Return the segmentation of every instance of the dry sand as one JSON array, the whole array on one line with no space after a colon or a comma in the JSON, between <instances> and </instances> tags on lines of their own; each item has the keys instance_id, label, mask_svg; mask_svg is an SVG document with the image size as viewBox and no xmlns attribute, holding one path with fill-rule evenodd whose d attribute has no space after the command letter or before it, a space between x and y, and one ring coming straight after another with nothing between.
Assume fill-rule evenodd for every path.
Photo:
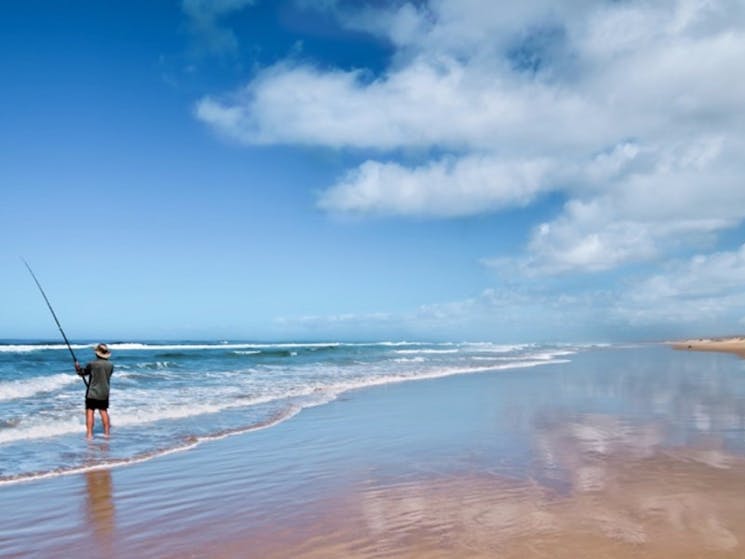
<instances>
[{"instance_id":1,"label":"dry sand","mask_svg":"<svg viewBox=\"0 0 745 559\"><path fill-rule=\"evenodd\" d=\"M745 337L721 337L719 338L701 338L677 341L670 344L674 349L682 350L703 351L709 351L733 353L745 358Z\"/></svg>"}]
</instances>

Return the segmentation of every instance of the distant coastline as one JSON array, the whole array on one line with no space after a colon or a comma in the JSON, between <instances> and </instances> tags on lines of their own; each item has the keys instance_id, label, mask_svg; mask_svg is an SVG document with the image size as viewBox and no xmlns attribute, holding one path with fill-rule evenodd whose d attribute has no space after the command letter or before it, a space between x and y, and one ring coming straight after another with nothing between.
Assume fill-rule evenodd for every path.
<instances>
[{"instance_id":1,"label":"distant coastline","mask_svg":"<svg viewBox=\"0 0 745 559\"><path fill-rule=\"evenodd\" d=\"M669 342L674 349L682 350L701 351L709 351L733 353L745 359L745 336L731 336L729 337L699 338Z\"/></svg>"}]
</instances>

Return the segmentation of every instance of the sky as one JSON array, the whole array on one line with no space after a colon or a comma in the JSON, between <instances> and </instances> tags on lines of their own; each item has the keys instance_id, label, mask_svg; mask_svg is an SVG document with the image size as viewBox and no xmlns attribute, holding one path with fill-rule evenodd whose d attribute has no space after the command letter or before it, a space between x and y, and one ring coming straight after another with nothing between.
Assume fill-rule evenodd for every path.
<instances>
[{"instance_id":1,"label":"sky","mask_svg":"<svg viewBox=\"0 0 745 559\"><path fill-rule=\"evenodd\" d=\"M81 340L432 340L518 342L636 341L737 334L745 332L745 4L740 0L598 0L499 2L492 0L345 1L341 0L135 0L122 2L9 0L0 18L0 301L0 339L57 339L58 331L21 258L27 259L44 287L69 338Z\"/></svg>"}]
</instances>

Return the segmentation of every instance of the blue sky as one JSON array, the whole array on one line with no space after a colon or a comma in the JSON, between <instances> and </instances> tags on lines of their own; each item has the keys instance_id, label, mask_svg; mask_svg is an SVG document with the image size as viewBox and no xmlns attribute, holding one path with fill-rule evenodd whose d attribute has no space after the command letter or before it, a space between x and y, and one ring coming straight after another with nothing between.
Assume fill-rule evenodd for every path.
<instances>
[{"instance_id":1,"label":"blue sky","mask_svg":"<svg viewBox=\"0 0 745 559\"><path fill-rule=\"evenodd\" d=\"M187 0L168 2L5 2L0 20L0 234L4 242L0 258L0 338L56 338L56 328L18 256L30 260L70 337L79 339L435 339L517 341L637 340L740 333L745 325L745 8L740 1L681 0L557 3L533 0L516 5L477 0L361 3L329 0Z\"/></svg>"}]
</instances>

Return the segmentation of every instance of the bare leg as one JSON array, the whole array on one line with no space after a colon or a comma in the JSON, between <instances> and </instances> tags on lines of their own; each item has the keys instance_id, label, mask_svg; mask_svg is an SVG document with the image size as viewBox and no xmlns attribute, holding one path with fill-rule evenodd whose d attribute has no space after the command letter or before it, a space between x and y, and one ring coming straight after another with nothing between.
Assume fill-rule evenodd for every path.
<instances>
[{"instance_id":1,"label":"bare leg","mask_svg":"<svg viewBox=\"0 0 745 559\"><path fill-rule=\"evenodd\" d=\"M107 410L99 410L103 424L104 429L104 433L106 437L109 437L110 433L110 420L109 415Z\"/></svg>"},{"instance_id":2,"label":"bare leg","mask_svg":"<svg viewBox=\"0 0 745 559\"><path fill-rule=\"evenodd\" d=\"M90 409L86 409L86 434L88 439L91 439L93 437L94 415L94 410Z\"/></svg>"}]
</instances>

